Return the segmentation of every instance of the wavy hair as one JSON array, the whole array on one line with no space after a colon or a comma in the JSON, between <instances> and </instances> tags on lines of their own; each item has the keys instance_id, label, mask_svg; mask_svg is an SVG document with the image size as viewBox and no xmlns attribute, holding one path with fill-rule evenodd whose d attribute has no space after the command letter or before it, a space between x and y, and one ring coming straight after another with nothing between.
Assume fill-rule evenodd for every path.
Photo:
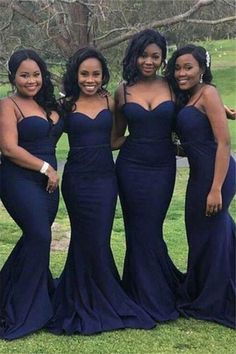
<instances>
[{"instance_id":1,"label":"wavy hair","mask_svg":"<svg viewBox=\"0 0 236 354\"><path fill-rule=\"evenodd\" d=\"M140 79L140 73L137 66L137 61L138 57L142 55L146 47L151 44L155 44L162 49L162 62L165 66L165 61L167 53L167 45L165 37L160 34L159 32L152 29L146 29L139 32L132 37L130 41L126 50L124 58L122 62L123 68L123 79L129 84L133 84Z\"/></svg>"},{"instance_id":2,"label":"wavy hair","mask_svg":"<svg viewBox=\"0 0 236 354\"><path fill-rule=\"evenodd\" d=\"M202 79L205 84L211 84L213 77L210 68L211 64L209 59L207 63L207 54L206 49L200 46L197 46L193 44L189 44L185 46L176 50L172 55L168 62L167 67L165 71L165 75L175 94L176 98L177 108L181 108L186 105L190 97L190 94L188 90L181 90L178 85L175 79L175 70L176 62L177 58L183 55L187 54L191 54L195 59L198 62L199 66L203 71L203 75Z\"/></svg>"},{"instance_id":3,"label":"wavy hair","mask_svg":"<svg viewBox=\"0 0 236 354\"><path fill-rule=\"evenodd\" d=\"M79 98L80 92L80 88L78 84L78 70L81 63L87 59L91 58L95 58L101 63L102 69L102 89L104 90L109 81L110 76L106 60L102 53L95 48L87 46L89 47L84 47L77 50L69 59L66 65L66 71L63 78L63 87L65 96L62 100L62 105L66 112L71 112L75 110L75 101Z\"/></svg>"},{"instance_id":4,"label":"wavy hair","mask_svg":"<svg viewBox=\"0 0 236 354\"><path fill-rule=\"evenodd\" d=\"M51 80L51 75L47 68L45 61L33 50L29 49L21 49L14 52L11 56L8 62L8 74L9 82L15 87L15 76L17 71L19 67L22 62L29 59L35 61L39 67L42 77L42 86L38 93L34 96L34 100L45 110L48 121L50 117L52 110L59 111L59 106L55 97L54 92L54 87Z\"/></svg>"}]
</instances>

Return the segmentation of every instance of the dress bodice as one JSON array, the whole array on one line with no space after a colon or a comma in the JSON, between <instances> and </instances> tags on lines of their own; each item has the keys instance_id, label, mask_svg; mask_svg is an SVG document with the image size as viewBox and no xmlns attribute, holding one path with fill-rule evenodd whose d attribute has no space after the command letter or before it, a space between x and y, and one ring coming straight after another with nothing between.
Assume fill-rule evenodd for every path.
<instances>
[{"instance_id":1,"label":"dress bodice","mask_svg":"<svg viewBox=\"0 0 236 354\"><path fill-rule=\"evenodd\" d=\"M204 142L202 143L208 142L208 144L215 144L215 141L212 129L209 121L206 115L195 106L186 106L178 113L176 123L176 129L177 133L180 138L182 143L187 143L186 144L190 143L194 144L196 142Z\"/></svg>"},{"instance_id":2,"label":"dress bodice","mask_svg":"<svg viewBox=\"0 0 236 354\"><path fill-rule=\"evenodd\" d=\"M216 154L217 146L211 126L209 121L206 115L195 106L186 106L178 113L176 121L176 131L181 141L181 143L187 156L190 166L191 175L197 177L201 176L210 180L212 180L214 172L215 158ZM235 164L233 159L231 156L230 161L230 166Z\"/></svg>"},{"instance_id":3,"label":"dress bodice","mask_svg":"<svg viewBox=\"0 0 236 354\"><path fill-rule=\"evenodd\" d=\"M127 120L129 132L131 137L136 138L150 138L155 140L170 139L174 124L175 110L175 105L173 101L169 100L161 103L152 110L148 110L139 104L135 102L126 102L122 107L123 112Z\"/></svg>"},{"instance_id":4,"label":"dress bodice","mask_svg":"<svg viewBox=\"0 0 236 354\"><path fill-rule=\"evenodd\" d=\"M127 120L129 135L120 151L119 157L138 163L144 164L148 166L155 166L157 167L164 164L175 164L175 150L174 145L172 142L172 132L174 127L175 111L175 105L173 101L169 100L161 103L153 109L149 111L136 102L126 102L122 107L123 113Z\"/></svg>"},{"instance_id":5,"label":"dress bodice","mask_svg":"<svg viewBox=\"0 0 236 354\"><path fill-rule=\"evenodd\" d=\"M112 112L108 109L103 109L97 114L95 118L92 118L85 114L80 112L73 112L69 114L65 119L65 131L67 132L69 141L70 149L74 148L106 144L110 145L111 134L112 124Z\"/></svg>"},{"instance_id":6,"label":"dress bodice","mask_svg":"<svg viewBox=\"0 0 236 354\"><path fill-rule=\"evenodd\" d=\"M101 110L94 119L85 114L80 112L73 112L67 115L65 119L65 130L68 135L69 144L70 148L67 162L65 172L73 172L83 174L99 173L100 174L113 173L114 165L111 148L111 143L112 113L108 108Z\"/></svg>"},{"instance_id":7,"label":"dress bodice","mask_svg":"<svg viewBox=\"0 0 236 354\"><path fill-rule=\"evenodd\" d=\"M63 131L63 119L59 119L57 123L53 124L53 123L39 116L28 116L19 121L17 125L18 137L18 145L26 150L33 155L48 162L55 168L57 167L55 152L56 144L61 135ZM17 168L21 168L12 162L6 157L2 155L2 159L4 166L7 162L7 165Z\"/></svg>"},{"instance_id":8,"label":"dress bodice","mask_svg":"<svg viewBox=\"0 0 236 354\"><path fill-rule=\"evenodd\" d=\"M63 120L61 119L56 123L54 124L50 121L38 116L30 116L24 118L18 122L17 126L18 134L18 142L19 146L23 147L28 151L33 154L50 153L55 153L56 144L61 135L63 131Z\"/></svg>"}]
</instances>

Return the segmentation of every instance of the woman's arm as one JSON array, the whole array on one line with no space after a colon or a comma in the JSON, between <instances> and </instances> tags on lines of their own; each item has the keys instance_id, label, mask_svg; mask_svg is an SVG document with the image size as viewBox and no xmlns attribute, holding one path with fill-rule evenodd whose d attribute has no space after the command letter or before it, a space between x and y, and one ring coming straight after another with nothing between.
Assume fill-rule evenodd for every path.
<instances>
[{"instance_id":1,"label":"woman's arm","mask_svg":"<svg viewBox=\"0 0 236 354\"><path fill-rule=\"evenodd\" d=\"M123 90L123 85L121 85L117 90L115 94L114 113L113 125L111 137L111 142L112 150L116 150L120 148L126 140L125 133L127 125L126 119L125 118L121 110L123 103L122 95L124 95Z\"/></svg>"},{"instance_id":2,"label":"woman's arm","mask_svg":"<svg viewBox=\"0 0 236 354\"><path fill-rule=\"evenodd\" d=\"M206 215L210 216L210 215L214 214L222 209L222 199L221 190L228 170L230 155L230 138L229 131L226 119L226 115L224 106L218 93L215 87L209 86L204 90L203 97L203 107L206 113L211 125L217 146L215 160L214 175L210 191L207 198L206 209Z\"/></svg>"},{"instance_id":3,"label":"woman's arm","mask_svg":"<svg viewBox=\"0 0 236 354\"><path fill-rule=\"evenodd\" d=\"M40 172L42 168L47 166L44 161L36 157L31 154L26 150L18 145L17 119L13 105L10 100L6 98L0 102L0 149L3 155L9 158L13 162L19 166ZM49 192L53 191L57 188L59 181L57 174L53 167L49 165L46 169L44 173L48 176L49 181L47 188Z\"/></svg>"}]
</instances>

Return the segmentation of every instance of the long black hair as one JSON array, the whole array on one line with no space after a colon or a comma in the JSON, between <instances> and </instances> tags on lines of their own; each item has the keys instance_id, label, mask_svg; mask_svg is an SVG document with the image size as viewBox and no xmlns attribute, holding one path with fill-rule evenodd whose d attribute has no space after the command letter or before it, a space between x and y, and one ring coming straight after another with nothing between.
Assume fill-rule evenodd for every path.
<instances>
[{"instance_id":1,"label":"long black hair","mask_svg":"<svg viewBox=\"0 0 236 354\"><path fill-rule=\"evenodd\" d=\"M44 109L46 113L47 119L50 119L50 115L53 110L59 111L58 104L54 95L54 87L51 80L51 75L47 68L45 61L32 49L21 49L14 52L11 56L8 62L8 74L9 82L15 87L15 76L18 69L21 63L25 60L29 59L35 61L39 67L41 72L42 80L42 86L38 93L35 95L34 100Z\"/></svg>"},{"instance_id":2,"label":"long black hair","mask_svg":"<svg viewBox=\"0 0 236 354\"><path fill-rule=\"evenodd\" d=\"M81 63L85 60L91 58L95 58L101 63L102 69L102 88L104 90L109 81L110 76L106 60L102 53L93 47L88 46L79 49L70 57L66 65L66 71L63 78L63 87L65 96L62 100L62 105L66 112L70 112L75 110L75 101L79 98L80 92L80 88L78 84L78 70Z\"/></svg>"},{"instance_id":3,"label":"long black hair","mask_svg":"<svg viewBox=\"0 0 236 354\"><path fill-rule=\"evenodd\" d=\"M185 46L176 50L172 55L168 62L167 67L165 71L165 75L174 92L176 96L176 102L179 109L186 105L190 98L190 94L188 90L181 90L178 85L175 79L175 72L176 62L177 58L183 55L187 54L191 54L195 59L198 62L199 66L203 71L203 75L202 79L205 84L211 84L213 77L211 71L211 65L209 53L203 47L192 44L189 44Z\"/></svg>"},{"instance_id":4,"label":"long black hair","mask_svg":"<svg viewBox=\"0 0 236 354\"><path fill-rule=\"evenodd\" d=\"M140 73L137 67L137 60L143 53L146 47L151 44L155 44L162 49L162 62L165 66L165 61L167 53L167 44L165 38L159 32L152 29L146 29L139 32L132 37L126 50L124 58L122 63L123 65L123 79L129 84L133 84L138 81L140 77Z\"/></svg>"}]
</instances>

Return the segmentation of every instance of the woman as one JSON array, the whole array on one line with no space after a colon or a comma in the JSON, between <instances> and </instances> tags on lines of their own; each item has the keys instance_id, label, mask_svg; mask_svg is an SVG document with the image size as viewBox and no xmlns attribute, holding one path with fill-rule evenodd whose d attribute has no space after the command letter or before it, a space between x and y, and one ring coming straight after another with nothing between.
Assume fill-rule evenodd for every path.
<instances>
[{"instance_id":1,"label":"woman","mask_svg":"<svg viewBox=\"0 0 236 354\"><path fill-rule=\"evenodd\" d=\"M177 117L176 128L185 152L189 160L190 172L186 195L185 216L186 227L189 249L187 273L185 280L180 287L178 302L178 309L184 316L198 319L214 321L230 327L235 327L235 225L228 212L229 205L235 193L235 162L230 155L230 140L224 107L216 88L211 84L212 78L209 53L203 48L195 45L188 45L173 53L167 68L167 77L172 85L176 94L176 99L179 110Z\"/></svg>"},{"instance_id":2,"label":"woman","mask_svg":"<svg viewBox=\"0 0 236 354\"><path fill-rule=\"evenodd\" d=\"M114 261L110 246L110 240L117 197L117 186L110 143L110 138L113 121L112 115L113 103L108 95L98 94L109 81L109 74L106 62L102 54L94 48L86 47L79 50L70 58L64 78L64 87L65 95L63 106L66 111L65 126L69 141L70 148L63 175L62 192L69 215L71 226L71 238L67 260L54 297L54 307L55 315L48 325L49 330L57 334L91 334L128 327L133 328L150 328L154 327L154 321L126 295L121 287L118 273Z\"/></svg>"},{"instance_id":3,"label":"woman","mask_svg":"<svg viewBox=\"0 0 236 354\"><path fill-rule=\"evenodd\" d=\"M171 139L175 115L175 106L170 89L166 80L157 73L160 69L165 67L166 53L167 49L165 38L159 33L153 30L147 29L133 36L126 51L123 63L123 78L126 82L116 90L116 128L113 134L113 148L121 148L116 164L120 199L123 212L127 245L123 276L123 285L129 296L145 309L155 321L164 321L177 319L178 315L175 304L176 300L176 292L181 275L170 259L163 236L163 224L171 199L174 187L176 168L175 149ZM124 135L128 124L129 134L124 144Z\"/></svg>"},{"instance_id":4,"label":"woman","mask_svg":"<svg viewBox=\"0 0 236 354\"><path fill-rule=\"evenodd\" d=\"M0 101L0 149L2 153L1 176L1 197L3 204L10 215L22 231L22 235L0 272L0 338L9 340L18 338L40 329L48 322L52 315L52 308L51 297L53 289L52 279L49 269L49 256L51 236L51 225L56 215L58 204L58 183L59 179L56 170L55 145L61 133L62 129L53 92L53 86L45 62L32 50L24 49L14 52L9 61L9 81L14 87L14 94Z\"/></svg>"}]
</instances>

